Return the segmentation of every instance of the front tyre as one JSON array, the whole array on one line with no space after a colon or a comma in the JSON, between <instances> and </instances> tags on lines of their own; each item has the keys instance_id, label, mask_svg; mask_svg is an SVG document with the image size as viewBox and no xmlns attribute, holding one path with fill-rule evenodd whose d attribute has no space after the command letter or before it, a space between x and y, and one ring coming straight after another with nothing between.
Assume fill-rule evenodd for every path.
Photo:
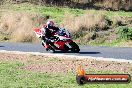
<instances>
[{"instance_id":1,"label":"front tyre","mask_svg":"<svg viewBox=\"0 0 132 88\"><path fill-rule=\"evenodd\" d=\"M74 42L71 42L70 44L72 48L71 47L71 51L75 53L79 53L80 50L78 45Z\"/></svg>"}]
</instances>

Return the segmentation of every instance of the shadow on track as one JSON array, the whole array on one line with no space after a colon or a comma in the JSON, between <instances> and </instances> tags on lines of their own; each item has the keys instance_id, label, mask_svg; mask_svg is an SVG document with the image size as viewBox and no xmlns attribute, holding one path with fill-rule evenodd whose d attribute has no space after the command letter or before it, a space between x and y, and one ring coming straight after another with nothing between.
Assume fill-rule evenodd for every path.
<instances>
[{"instance_id":1,"label":"shadow on track","mask_svg":"<svg viewBox=\"0 0 132 88\"><path fill-rule=\"evenodd\" d=\"M0 47L4 47L5 46L0 46Z\"/></svg>"},{"instance_id":2,"label":"shadow on track","mask_svg":"<svg viewBox=\"0 0 132 88\"><path fill-rule=\"evenodd\" d=\"M99 52L78 52L80 53L76 53L79 54L102 54ZM56 51L53 53L73 53L75 52L67 51Z\"/></svg>"},{"instance_id":3,"label":"shadow on track","mask_svg":"<svg viewBox=\"0 0 132 88\"><path fill-rule=\"evenodd\" d=\"M99 52L78 52L81 54L102 54Z\"/></svg>"}]
</instances>

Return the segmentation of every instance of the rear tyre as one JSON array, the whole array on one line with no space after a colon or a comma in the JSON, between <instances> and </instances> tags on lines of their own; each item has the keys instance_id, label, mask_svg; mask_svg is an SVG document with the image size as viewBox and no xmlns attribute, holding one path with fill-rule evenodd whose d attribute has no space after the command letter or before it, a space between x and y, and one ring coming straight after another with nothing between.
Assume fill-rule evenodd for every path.
<instances>
[{"instance_id":1,"label":"rear tyre","mask_svg":"<svg viewBox=\"0 0 132 88\"><path fill-rule=\"evenodd\" d=\"M56 52L54 48L51 46L50 47L50 51L51 53L55 53Z\"/></svg>"},{"instance_id":2,"label":"rear tyre","mask_svg":"<svg viewBox=\"0 0 132 88\"><path fill-rule=\"evenodd\" d=\"M71 42L70 44L72 48L71 51L75 53L79 53L80 50L78 45L74 42Z\"/></svg>"},{"instance_id":3,"label":"rear tyre","mask_svg":"<svg viewBox=\"0 0 132 88\"><path fill-rule=\"evenodd\" d=\"M51 53L55 53L57 51L53 50L50 50Z\"/></svg>"}]
</instances>

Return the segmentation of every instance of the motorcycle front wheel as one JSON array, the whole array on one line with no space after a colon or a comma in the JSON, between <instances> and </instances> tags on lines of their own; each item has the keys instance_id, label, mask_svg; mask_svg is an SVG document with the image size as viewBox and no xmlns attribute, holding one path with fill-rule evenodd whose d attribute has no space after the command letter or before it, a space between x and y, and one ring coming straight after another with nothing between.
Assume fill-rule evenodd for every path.
<instances>
[{"instance_id":1,"label":"motorcycle front wheel","mask_svg":"<svg viewBox=\"0 0 132 88\"><path fill-rule=\"evenodd\" d=\"M80 49L78 45L74 42L71 42L70 44L72 48L71 47L71 51L75 53L79 53Z\"/></svg>"}]
</instances>

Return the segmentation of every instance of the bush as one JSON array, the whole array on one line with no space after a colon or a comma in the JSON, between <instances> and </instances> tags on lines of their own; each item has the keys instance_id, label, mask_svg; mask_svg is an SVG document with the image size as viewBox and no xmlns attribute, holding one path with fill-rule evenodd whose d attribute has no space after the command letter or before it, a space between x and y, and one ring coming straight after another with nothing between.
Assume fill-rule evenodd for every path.
<instances>
[{"instance_id":1,"label":"bush","mask_svg":"<svg viewBox=\"0 0 132 88\"><path fill-rule=\"evenodd\" d=\"M0 29L1 33L6 33L2 35L8 34L6 35L8 35L6 38L2 37L3 40L8 40L16 42L35 42L39 40L36 37L35 33L33 31L35 30L33 29L37 27L35 26L41 26L39 25L43 24L44 21L46 21L46 17L43 16L38 14L31 14L23 12L22 13L12 12L8 12L8 14L6 13L2 15L0 19L1 19L0 22Z\"/></svg>"},{"instance_id":2,"label":"bush","mask_svg":"<svg viewBox=\"0 0 132 88\"><path fill-rule=\"evenodd\" d=\"M0 0L0 4L1 6L4 2L4 0Z\"/></svg>"},{"instance_id":3,"label":"bush","mask_svg":"<svg viewBox=\"0 0 132 88\"><path fill-rule=\"evenodd\" d=\"M128 27L124 26L125 27L119 27L118 31L119 35L120 38L123 39L128 40L132 40L132 27Z\"/></svg>"},{"instance_id":4,"label":"bush","mask_svg":"<svg viewBox=\"0 0 132 88\"><path fill-rule=\"evenodd\" d=\"M66 14L64 20L63 24L64 23L66 27L66 28L70 30L72 33L76 33L84 31L85 32L92 32L98 30L99 31L103 30L107 30L107 29L109 25L107 19L105 15L103 15L97 14L99 15L92 13L88 13L77 17L73 16L70 14Z\"/></svg>"}]
</instances>

